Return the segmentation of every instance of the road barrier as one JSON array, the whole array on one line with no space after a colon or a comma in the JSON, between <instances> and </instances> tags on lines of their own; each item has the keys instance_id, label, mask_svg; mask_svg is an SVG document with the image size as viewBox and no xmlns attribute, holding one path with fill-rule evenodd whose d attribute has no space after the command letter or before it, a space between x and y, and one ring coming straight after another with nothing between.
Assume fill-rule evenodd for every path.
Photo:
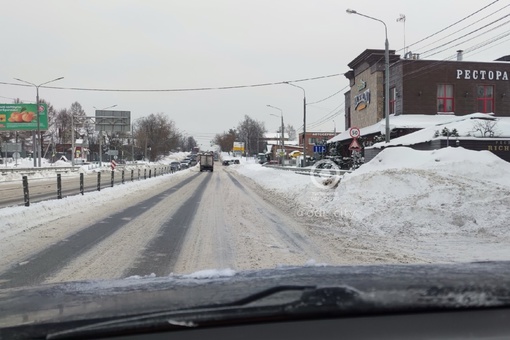
<instances>
[{"instance_id":1,"label":"road barrier","mask_svg":"<svg viewBox=\"0 0 510 340\"><path fill-rule=\"evenodd\" d=\"M332 176L337 175L341 176L352 171L350 170L338 169L340 170L332 169L316 169L318 168L313 169L313 175L311 172L313 168L293 167L280 166L270 165L262 165L265 167L278 170L288 171L292 171L298 174L308 175L321 176Z\"/></svg>"},{"instance_id":2,"label":"road barrier","mask_svg":"<svg viewBox=\"0 0 510 340\"><path fill-rule=\"evenodd\" d=\"M27 175L22 177L23 185L23 189L25 206L29 206L30 205L29 196L28 179Z\"/></svg>"},{"instance_id":3,"label":"road barrier","mask_svg":"<svg viewBox=\"0 0 510 340\"><path fill-rule=\"evenodd\" d=\"M76 186L76 181L74 185L71 185L75 189L63 187L68 185L63 183L62 177L68 178L71 176L64 176L60 173L56 173L56 198L59 199L67 195L72 195L74 189L74 194L80 193L79 194L84 195L86 187L85 186L85 180L83 172L79 174L79 190ZM28 175L24 174L22 178L23 198L25 206L30 206L31 200L29 193L29 182ZM149 169L148 179L152 178L152 170L155 178L159 172L159 176L170 173L170 167L162 166ZM38 193L36 197L37 201L48 199L55 198L55 193L47 192L42 192L36 189ZM89 185L89 189L94 188L94 189L88 191L101 190L101 170L97 174L97 185ZM112 188L115 184L115 171L110 171L111 177L110 185ZM125 184L125 170L121 169L121 184ZM130 169L131 181L132 183L134 180L134 169ZM144 168L144 179L147 179L147 168ZM47 187L48 183L43 185L35 185L35 187ZM140 180L140 169L138 169L138 180ZM39 178L37 179L32 179L31 181L43 180ZM15 199L11 198L9 202L15 202ZM36 172L33 168L32 172ZM67 183L70 183L68 179Z\"/></svg>"}]
</instances>

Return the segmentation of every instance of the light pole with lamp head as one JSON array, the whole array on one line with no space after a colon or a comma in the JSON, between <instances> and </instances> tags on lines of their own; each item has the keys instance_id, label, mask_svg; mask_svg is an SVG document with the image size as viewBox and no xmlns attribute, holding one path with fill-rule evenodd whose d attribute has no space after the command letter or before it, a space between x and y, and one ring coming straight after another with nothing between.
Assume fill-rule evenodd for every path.
<instances>
[{"instance_id":1,"label":"light pole with lamp head","mask_svg":"<svg viewBox=\"0 0 510 340\"><path fill-rule=\"evenodd\" d=\"M268 104L267 107L270 107L279 110L281 114L281 151L282 155L281 156L282 164L283 166L283 162L284 154L283 156L284 150L284 127L283 114L283 110L279 108ZM270 114L272 115L277 117L278 116L274 114Z\"/></svg>"},{"instance_id":2,"label":"light pole with lamp head","mask_svg":"<svg viewBox=\"0 0 510 340\"><path fill-rule=\"evenodd\" d=\"M300 88L303 92L303 166L306 166L307 159L306 158L306 93L304 88L289 82L284 83L294 87Z\"/></svg>"},{"instance_id":3,"label":"light pole with lamp head","mask_svg":"<svg viewBox=\"0 0 510 340\"><path fill-rule=\"evenodd\" d=\"M33 139L34 147L34 167L36 167L35 154L36 150L37 152L38 163L37 166L41 168L41 156L42 140L42 136L40 130L40 124L39 101L39 87L46 84L63 79L65 77L61 77L42 83L38 85L32 83L18 78L14 78L14 79L27 84L34 86L36 89L36 104L37 126L37 134L38 144L36 149L36 144L35 135Z\"/></svg>"},{"instance_id":4,"label":"light pole with lamp head","mask_svg":"<svg viewBox=\"0 0 510 340\"><path fill-rule=\"evenodd\" d=\"M385 29L385 138L386 144L390 142L389 114L389 45L387 31L387 27L384 21L367 15L363 14L351 9L347 9L346 12L350 14L354 14L362 16L379 22L383 24Z\"/></svg>"},{"instance_id":5,"label":"light pole with lamp head","mask_svg":"<svg viewBox=\"0 0 510 340\"><path fill-rule=\"evenodd\" d=\"M101 169L102 165L102 132L103 132L100 125L99 136L99 166ZM116 104L102 109L101 110L97 109L94 105L93 108L97 111L101 111L112 108L116 107L117 106ZM73 158L74 156L74 138L73 140Z\"/></svg>"}]
</instances>

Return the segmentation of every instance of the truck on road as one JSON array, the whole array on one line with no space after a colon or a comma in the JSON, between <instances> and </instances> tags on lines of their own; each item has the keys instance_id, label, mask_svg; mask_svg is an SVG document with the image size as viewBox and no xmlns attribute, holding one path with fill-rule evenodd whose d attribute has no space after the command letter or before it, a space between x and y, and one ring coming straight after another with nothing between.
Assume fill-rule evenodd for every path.
<instances>
[{"instance_id":1,"label":"truck on road","mask_svg":"<svg viewBox=\"0 0 510 340\"><path fill-rule=\"evenodd\" d=\"M214 163L213 154L209 153L199 154L200 172L201 172L205 170L213 171L213 167Z\"/></svg>"}]
</instances>

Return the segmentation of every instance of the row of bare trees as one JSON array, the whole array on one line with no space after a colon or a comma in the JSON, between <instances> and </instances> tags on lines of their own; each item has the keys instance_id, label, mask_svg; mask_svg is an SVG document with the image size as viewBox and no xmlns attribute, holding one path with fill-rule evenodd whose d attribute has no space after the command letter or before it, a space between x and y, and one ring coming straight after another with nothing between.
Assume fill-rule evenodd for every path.
<instances>
[{"instance_id":1,"label":"row of bare trees","mask_svg":"<svg viewBox=\"0 0 510 340\"><path fill-rule=\"evenodd\" d=\"M247 115L245 115L243 120L238 124L237 128L232 128L221 134L217 134L212 141L213 144L219 145L222 151L227 152L232 151L234 141L245 142L245 151L250 154L261 152L264 148L264 144L259 142L264 139L264 134L267 132L264 123L256 120Z\"/></svg>"},{"instance_id":2,"label":"row of bare trees","mask_svg":"<svg viewBox=\"0 0 510 340\"><path fill-rule=\"evenodd\" d=\"M90 149L95 152L103 152L107 149L124 150L126 158L146 158L154 161L173 150L191 151L197 144L194 138L183 134L176 127L174 122L162 113L154 114L136 120L133 124L133 135L129 132L107 132L101 137L104 150L99 150L98 146L100 135L95 129L94 120L89 117L79 102L72 103L70 107L56 110L50 102L40 100L47 105L48 123L48 130L43 131L43 155L48 148L54 149L56 145L70 145L72 141L73 129L75 138L87 139ZM24 149L32 150L32 131L6 131L0 134L1 141L14 141L22 143ZM21 103L18 98L14 103ZM135 150L135 155L131 154Z\"/></svg>"}]
</instances>

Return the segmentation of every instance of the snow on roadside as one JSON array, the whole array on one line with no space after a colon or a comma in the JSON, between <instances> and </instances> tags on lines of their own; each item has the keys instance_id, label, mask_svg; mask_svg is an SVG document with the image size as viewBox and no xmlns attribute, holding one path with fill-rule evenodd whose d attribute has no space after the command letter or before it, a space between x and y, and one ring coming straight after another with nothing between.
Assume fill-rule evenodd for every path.
<instances>
[{"instance_id":1,"label":"snow on roadside","mask_svg":"<svg viewBox=\"0 0 510 340\"><path fill-rule=\"evenodd\" d=\"M371 161L350 174L344 175L337 188L320 188L312 183L312 177L264 167L257 164L247 164L233 169L243 175L249 177L269 192L294 205L301 215L315 218L316 222L332 232L367 239L392 239L397 247L418 248L423 245L443 247L439 252L458 251L459 255L437 256L445 260L480 259L485 252L487 256L510 259L510 245L502 246L510 241L510 229L507 224L510 219L510 164L489 152L468 150L461 148L449 148L432 151L419 151L404 147L387 148ZM494 249L493 244L501 244Z\"/></svg>"},{"instance_id":2,"label":"snow on roadside","mask_svg":"<svg viewBox=\"0 0 510 340\"><path fill-rule=\"evenodd\" d=\"M366 232L377 232L382 234L415 236L433 234L464 234L481 236L490 235L501 237L510 237L510 231L507 227L510 215L510 179L505 174L510 174L510 164L489 152L468 150L461 148L450 148L431 151L419 151L404 147L386 149L371 161L352 173L345 175L335 193L335 199L325 205L324 209L336 209L340 206L346 211L351 211L351 221L360 228L366 228Z\"/></svg>"},{"instance_id":3,"label":"snow on roadside","mask_svg":"<svg viewBox=\"0 0 510 340\"><path fill-rule=\"evenodd\" d=\"M145 192L148 188L157 187L163 182L168 180L168 176L186 176L190 170L173 173L169 175L154 177L150 179L131 182L127 182L122 185L117 185L112 188L105 188L100 191L91 192L84 195L77 195L66 197L60 200L50 200L36 203L32 203L29 207L21 206L11 207L0 209L0 242L15 234L22 233L37 227L59 219L70 214L74 211L80 211L84 210L91 211L96 207L101 207L114 201L118 201L135 193L140 192Z\"/></svg>"}]
</instances>

